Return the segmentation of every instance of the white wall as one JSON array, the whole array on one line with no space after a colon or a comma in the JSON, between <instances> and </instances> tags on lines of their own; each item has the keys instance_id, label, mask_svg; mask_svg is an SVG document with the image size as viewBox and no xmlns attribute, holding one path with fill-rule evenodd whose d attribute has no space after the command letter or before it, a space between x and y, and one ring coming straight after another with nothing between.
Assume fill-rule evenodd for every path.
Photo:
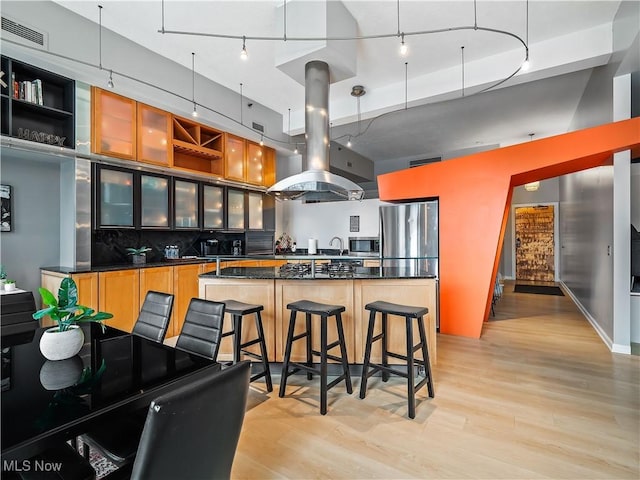
<instances>
[{"instance_id":1,"label":"white wall","mask_svg":"<svg viewBox=\"0 0 640 480\"><path fill-rule=\"evenodd\" d=\"M352 201L305 204L300 201L288 201L278 202L276 218L276 238L285 231L297 242L298 248L307 248L308 238L314 238L318 240L318 248L338 248L336 244L330 247L329 242L332 237L337 236L342 238L344 242L344 248L348 248L347 241L349 236L378 236L379 228L378 221L378 207L387 202L382 202L378 199L367 199L360 201ZM360 232L350 232L350 218L353 214L360 216Z\"/></svg>"},{"instance_id":2,"label":"white wall","mask_svg":"<svg viewBox=\"0 0 640 480\"><path fill-rule=\"evenodd\" d=\"M3 16L48 34L48 50L53 53L86 62L87 65L8 42L2 41L2 54L77 80L106 88L109 70L113 70L114 92L174 113L190 117L192 110L192 73L190 69L167 59L105 28L102 34L102 63L104 70L99 71L99 41L97 24L51 1L5 1L1 5ZM260 140L260 133L250 128L254 121L265 127L265 135L281 142L276 144L265 137L266 145L277 148L284 146L288 141L288 136L282 132L282 116L245 96L242 113L243 125L240 125L240 94L196 74L195 81L195 98L198 103L216 110L220 115L200 106L198 121L256 141ZM156 88L119 76L117 71L161 88ZM185 63L191 64L190 53L185 51ZM17 38L3 32L3 37L10 40ZM106 2L103 14L109 11ZM250 101L254 104L250 109L247 105ZM96 19L99 13L96 3Z\"/></svg>"}]
</instances>

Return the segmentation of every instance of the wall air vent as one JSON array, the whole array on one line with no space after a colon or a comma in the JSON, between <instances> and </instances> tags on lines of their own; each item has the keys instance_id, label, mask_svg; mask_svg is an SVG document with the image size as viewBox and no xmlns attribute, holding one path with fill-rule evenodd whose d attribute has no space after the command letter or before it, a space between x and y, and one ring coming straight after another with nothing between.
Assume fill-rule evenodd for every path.
<instances>
[{"instance_id":1,"label":"wall air vent","mask_svg":"<svg viewBox=\"0 0 640 480\"><path fill-rule=\"evenodd\" d=\"M441 157L434 157L432 158L416 160L413 160L409 162L409 168L417 167L420 166L436 162L440 162L441 161Z\"/></svg>"},{"instance_id":2,"label":"wall air vent","mask_svg":"<svg viewBox=\"0 0 640 480\"><path fill-rule=\"evenodd\" d=\"M252 127L253 129L258 131L262 133L264 133L264 126L259 124L255 122L252 122Z\"/></svg>"},{"instance_id":3,"label":"wall air vent","mask_svg":"<svg viewBox=\"0 0 640 480\"><path fill-rule=\"evenodd\" d=\"M3 15L1 18L1 27L2 31L10 34L7 38L33 47L36 46L43 49L47 49L48 45L48 34L35 30L35 29L13 20Z\"/></svg>"}]
</instances>

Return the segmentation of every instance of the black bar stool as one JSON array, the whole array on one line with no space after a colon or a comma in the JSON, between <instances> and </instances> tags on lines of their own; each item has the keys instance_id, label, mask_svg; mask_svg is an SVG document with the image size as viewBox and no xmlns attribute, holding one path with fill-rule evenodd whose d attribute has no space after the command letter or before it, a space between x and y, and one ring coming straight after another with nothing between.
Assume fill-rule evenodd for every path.
<instances>
[{"instance_id":1,"label":"black bar stool","mask_svg":"<svg viewBox=\"0 0 640 480\"><path fill-rule=\"evenodd\" d=\"M286 387L287 377L301 370L307 371L307 378L311 381L313 373L320 375L321 387L320 411L323 416L327 411L327 391L345 379L347 393L352 394L352 387L341 314L346 310L344 306L324 304L306 300L300 300L287 305L287 309L291 310L288 332L285 348L285 353L279 392L279 397L284 397ZM306 360L304 364L290 361L293 342L306 338ZM312 332L311 323L312 315L319 315L321 320L320 352L312 349ZM331 382L327 383L327 359L329 359L342 363L343 374ZM327 338L327 321L330 316L335 316L338 336L338 340L329 344ZM306 327L303 333L294 335L297 312L305 313ZM320 356L320 368L314 368L313 363L313 355ZM327 351L340 346L340 356L330 355ZM295 367L289 372L290 365Z\"/></svg>"},{"instance_id":2,"label":"black bar stool","mask_svg":"<svg viewBox=\"0 0 640 480\"><path fill-rule=\"evenodd\" d=\"M264 376L268 393L273 391L265 338L261 316L261 312L265 308L261 305L249 304L233 300L224 300L225 306L225 312L231 314L233 322L232 330L226 332L221 335L223 337L234 335L233 351L233 364L239 363L241 354L245 355L261 362L263 367L262 371L254 375L250 379L252 382ZM242 344L242 319L244 315L255 314L257 337ZM260 354L245 349L255 344L259 344L260 350Z\"/></svg>"},{"instance_id":3,"label":"black bar stool","mask_svg":"<svg viewBox=\"0 0 640 480\"><path fill-rule=\"evenodd\" d=\"M434 397L433 384L423 317L428 313L428 308L400 305L382 301L376 301L366 305L365 309L370 311L360 392L360 398L364 399L366 395L367 379L377 371L382 371L382 379L385 383L391 373L407 379L408 395L408 414L409 418L415 418L415 393L426 384L428 389L429 397ZM388 330L387 319L388 314L404 317L406 324L406 356L388 351L387 334ZM382 349L382 364L375 364L370 362L372 344L381 339ZM406 362L406 372L390 367L388 361L389 356ZM424 367L425 378L415 385L414 365ZM375 336L373 335L376 317L379 311L382 318L381 333ZM413 342L413 319L417 320L420 342L414 346ZM414 354L418 350L422 351L423 360L414 358Z\"/></svg>"}]
</instances>

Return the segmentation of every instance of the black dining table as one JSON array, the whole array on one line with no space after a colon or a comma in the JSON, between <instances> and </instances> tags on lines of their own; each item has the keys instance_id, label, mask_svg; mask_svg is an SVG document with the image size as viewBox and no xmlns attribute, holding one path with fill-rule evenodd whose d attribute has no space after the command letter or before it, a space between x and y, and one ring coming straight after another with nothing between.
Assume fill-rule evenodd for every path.
<instances>
[{"instance_id":1,"label":"black dining table","mask_svg":"<svg viewBox=\"0 0 640 480\"><path fill-rule=\"evenodd\" d=\"M51 361L44 358L39 349L39 341L45 329L41 328L1 338L1 435L2 461L25 460L60 442L71 439L96 427L100 422L148 407L153 398L221 369L219 364L209 359L109 327L103 332L99 324L83 324L85 342L79 354L68 360Z\"/></svg>"}]
</instances>

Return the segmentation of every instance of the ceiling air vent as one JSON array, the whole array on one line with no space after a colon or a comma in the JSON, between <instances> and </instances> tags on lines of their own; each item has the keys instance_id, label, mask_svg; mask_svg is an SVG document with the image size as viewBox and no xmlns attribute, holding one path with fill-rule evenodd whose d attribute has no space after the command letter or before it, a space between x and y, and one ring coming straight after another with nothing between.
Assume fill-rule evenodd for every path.
<instances>
[{"instance_id":1,"label":"ceiling air vent","mask_svg":"<svg viewBox=\"0 0 640 480\"><path fill-rule=\"evenodd\" d=\"M252 127L253 129L258 131L262 133L264 133L264 126L259 124L255 122L252 122Z\"/></svg>"},{"instance_id":2,"label":"ceiling air vent","mask_svg":"<svg viewBox=\"0 0 640 480\"><path fill-rule=\"evenodd\" d=\"M441 161L441 157L434 157L432 158L416 160L413 160L409 162L409 168L417 167L420 166L436 162L440 162Z\"/></svg>"},{"instance_id":3,"label":"ceiling air vent","mask_svg":"<svg viewBox=\"0 0 640 480\"><path fill-rule=\"evenodd\" d=\"M47 47L47 34L36 30L23 24L17 22L5 16L1 16L1 25L2 31L11 34L8 38L14 39L22 43L26 43L31 46L37 46L43 49Z\"/></svg>"}]
</instances>

